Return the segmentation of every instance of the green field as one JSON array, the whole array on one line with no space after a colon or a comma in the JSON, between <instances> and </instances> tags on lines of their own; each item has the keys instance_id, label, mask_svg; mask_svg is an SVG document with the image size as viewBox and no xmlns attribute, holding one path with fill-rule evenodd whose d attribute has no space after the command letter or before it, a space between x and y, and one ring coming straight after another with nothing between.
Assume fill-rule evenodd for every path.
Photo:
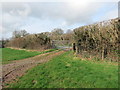
<instances>
[{"instance_id":1,"label":"green field","mask_svg":"<svg viewBox=\"0 0 120 90\"><path fill-rule=\"evenodd\" d=\"M63 54L55 57L50 61L44 64L39 65L33 68L27 72L24 76L20 77L18 81L15 83L10 84L9 87L14 88L117 88L118 86L118 65L115 65L112 63L98 61L94 61L82 60L74 56L72 52L68 51L70 52L66 52Z\"/></svg>"},{"instance_id":2,"label":"green field","mask_svg":"<svg viewBox=\"0 0 120 90\"><path fill-rule=\"evenodd\" d=\"M9 63L10 61L24 59L30 57L32 57L40 54L54 51L56 49L50 49L46 51L41 52L37 51L30 51L22 50L18 50L7 48L1 48L0 50L2 50L2 63L5 64Z\"/></svg>"}]
</instances>

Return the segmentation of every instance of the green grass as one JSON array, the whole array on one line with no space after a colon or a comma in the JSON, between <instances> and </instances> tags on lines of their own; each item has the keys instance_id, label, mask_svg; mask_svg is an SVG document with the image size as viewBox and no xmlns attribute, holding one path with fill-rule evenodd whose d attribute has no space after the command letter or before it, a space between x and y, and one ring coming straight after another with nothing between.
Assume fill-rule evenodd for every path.
<instances>
[{"instance_id":1,"label":"green grass","mask_svg":"<svg viewBox=\"0 0 120 90\"><path fill-rule=\"evenodd\" d=\"M56 57L55 57L50 61L44 64L39 65L33 68L27 72L24 76L20 77L18 81L15 83L10 84L9 87L14 88L117 88L118 86L118 66L116 65L110 64L106 62L102 62L98 61L94 62L95 61L81 60L73 55L72 52L65 52L65 53Z\"/></svg>"},{"instance_id":2,"label":"green grass","mask_svg":"<svg viewBox=\"0 0 120 90\"><path fill-rule=\"evenodd\" d=\"M2 50L2 63L5 64L6 64L14 60L18 60L23 59L30 57L31 57L44 53L46 53L54 51L56 49L50 49L46 51L41 52L37 51L30 51L22 50L18 50L7 48L1 48L0 50Z\"/></svg>"}]
</instances>

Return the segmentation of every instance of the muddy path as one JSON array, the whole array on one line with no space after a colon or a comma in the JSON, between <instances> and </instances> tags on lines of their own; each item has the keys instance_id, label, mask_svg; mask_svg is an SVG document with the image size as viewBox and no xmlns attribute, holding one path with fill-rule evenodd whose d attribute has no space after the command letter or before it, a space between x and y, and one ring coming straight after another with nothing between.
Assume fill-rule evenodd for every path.
<instances>
[{"instance_id":1,"label":"muddy path","mask_svg":"<svg viewBox=\"0 0 120 90\"><path fill-rule=\"evenodd\" d=\"M2 66L2 85L4 89L6 83L7 84L8 84L13 82L19 78L17 77L20 77L24 75L27 70L39 64L45 63L46 62L53 58L53 57L61 54L66 51L54 51L52 52L43 54L35 56L36 57L33 57L21 60L14 61L9 64L6 64Z\"/></svg>"}]
</instances>

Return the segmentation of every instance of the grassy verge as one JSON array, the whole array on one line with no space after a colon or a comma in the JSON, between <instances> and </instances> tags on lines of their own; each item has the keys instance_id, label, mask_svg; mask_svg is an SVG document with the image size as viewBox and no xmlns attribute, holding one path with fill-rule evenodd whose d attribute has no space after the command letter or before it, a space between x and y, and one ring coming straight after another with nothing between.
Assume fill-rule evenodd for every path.
<instances>
[{"instance_id":1,"label":"grassy verge","mask_svg":"<svg viewBox=\"0 0 120 90\"><path fill-rule=\"evenodd\" d=\"M1 48L2 52L2 63L5 64L9 63L10 61L24 59L30 57L31 57L41 54L51 52L57 50L55 49L51 49L44 51L41 52L37 51L31 51L21 50L17 50L9 48Z\"/></svg>"},{"instance_id":2,"label":"grassy verge","mask_svg":"<svg viewBox=\"0 0 120 90\"><path fill-rule=\"evenodd\" d=\"M118 86L118 66L103 62L103 63L98 62L94 62L86 60L81 60L73 55L72 52L65 52L65 53L54 58L50 61L44 64L40 65L39 65L35 67L30 70L15 83L10 84L9 88L10 87L15 88L117 88Z\"/></svg>"}]
</instances>

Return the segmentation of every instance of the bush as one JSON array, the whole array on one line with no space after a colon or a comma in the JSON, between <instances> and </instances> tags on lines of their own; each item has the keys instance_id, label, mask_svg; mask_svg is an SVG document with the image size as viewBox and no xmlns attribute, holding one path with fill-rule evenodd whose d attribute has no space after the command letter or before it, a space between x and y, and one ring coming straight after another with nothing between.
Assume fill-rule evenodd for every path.
<instances>
[{"instance_id":1,"label":"bush","mask_svg":"<svg viewBox=\"0 0 120 90\"><path fill-rule=\"evenodd\" d=\"M91 52L97 51L98 55L100 52L101 56L102 59L108 57L108 53L115 53L117 52L112 52L110 51L117 50L118 50L119 43L120 41L119 37L120 33L119 31L120 27L120 21L117 17L116 19L113 19L106 21L101 22L86 26L83 26L79 28L74 29L74 37L77 47L77 53L84 51Z\"/></svg>"},{"instance_id":2,"label":"bush","mask_svg":"<svg viewBox=\"0 0 120 90\"><path fill-rule=\"evenodd\" d=\"M7 43L7 46L10 47L22 48L31 49L45 49L52 48L50 37L49 39L45 34L41 33L39 34L33 34L22 37L17 38L13 38L12 41L11 39L9 43Z\"/></svg>"}]
</instances>

